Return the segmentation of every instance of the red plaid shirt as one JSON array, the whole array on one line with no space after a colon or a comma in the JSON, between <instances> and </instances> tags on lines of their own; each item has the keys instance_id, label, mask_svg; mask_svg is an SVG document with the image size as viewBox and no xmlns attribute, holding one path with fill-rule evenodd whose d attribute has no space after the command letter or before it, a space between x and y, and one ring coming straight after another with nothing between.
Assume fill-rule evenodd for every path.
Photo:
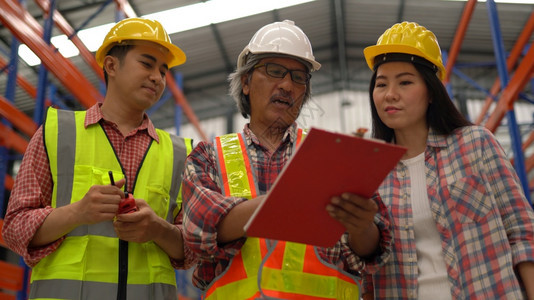
<instances>
[{"instance_id":1,"label":"red plaid shirt","mask_svg":"<svg viewBox=\"0 0 534 300\"><path fill-rule=\"evenodd\" d=\"M534 213L523 193L516 173L498 142L486 128L478 126L469 126L456 130L448 136L439 135L431 130L428 138L425 156L427 190L431 211L441 238L441 245L453 299L523 299L522 290L514 267L521 262L534 261ZM364 288L367 292L374 287L375 299L418 299L418 270L412 209L410 195L410 175L404 163L399 163L380 186L379 192L391 215L394 231L393 253L383 267L373 275L365 278Z\"/></svg>"},{"instance_id":2,"label":"red plaid shirt","mask_svg":"<svg viewBox=\"0 0 534 300\"><path fill-rule=\"evenodd\" d=\"M53 183L48 158L44 147L43 130L41 125L32 138L25 153L8 203L8 207L4 221L3 236L9 248L22 256L27 264L32 267L49 254L56 250L60 245L64 237L46 246L35 248L28 248L29 243L38 229L52 210L51 204ZM122 135L115 123L104 120L99 103L87 110L84 124L85 128L96 123L100 123L105 131L126 173L128 190L132 190L137 170L152 139L159 143L159 139L152 122L146 115L141 125L126 136ZM173 261L173 267L178 268L186 268L192 265L192 257L186 247L186 261ZM182 211L175 219L175 225L182 231Z\"/></svg>"},{"instance_id":3,"label":"red plaid shirt","mask_svg":"<svg viewBox=\"0 0 534 300\"><path fill-rule=\"evenodd\" d=\"M201 142L188 157L184 174L183 185L184 229L184 241L199 258L200 263L194 271L192 284L204 290L212 280L226 270L230 261L240 250L246 238L224 244L217 243L217 226L220 221L233 207L248 199L233 197L227 197L221 194L221 188L218 184L219 180L218 167L212 143ZM250 155L249 159L256 172L255 177L258 181L258 195L266 194L274 183L278 175L293 154L293 145L296 140L297 125L293 124L285 133L283 141L276 151L272 153L262 146L257 138L246 125L244 129L245 143ZM372 272L378 268L389 255L391 244L391 233L389 229L389 220L386 207L378 200L380 211L375 217L375 222L381 231L380 248L384 250L371 259L364 261L354 254L348 244L348 235L344 234L334 247L328 248L317 248L320 258L348 272L355 274L362 270Z\"/></svg>"}]
</instances>

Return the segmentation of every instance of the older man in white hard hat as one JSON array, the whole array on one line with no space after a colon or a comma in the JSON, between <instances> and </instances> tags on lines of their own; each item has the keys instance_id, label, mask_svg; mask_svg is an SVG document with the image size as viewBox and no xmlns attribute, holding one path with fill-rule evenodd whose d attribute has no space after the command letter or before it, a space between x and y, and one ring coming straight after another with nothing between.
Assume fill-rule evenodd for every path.
<instances>
[{"instance_id":1,"label":"older man in white hard hat","mask_svg":"<svg viewBox=\"0 0 534 300\"><path fill-rule=\"evenodd\" d=\"M180 186L184 160L191 146L191 140L181 138L155 128L145 111L158 101L165 88L165 76L170 68L184 63L186 58L181 49L171 43L169 36L159 22L140 18L130 18L117 23L108 33L96 54L97 63L104 69L107 89L104 102L96 104L85 111L48 110L46 120L33 137L26 152L11 195L3 229L4 237L8 246L22 256L32 269L30 299L177 299L177 294L174 268L188 268L192 261L186 261L181 230L181 217L178 213L181 203ZM136 210L126 215L120 210L122 199L130 199L126 194L133 195Z\"/></svg>"},{"instance_id":2,"label":"older man in white hard hat","mask_svg":"<svg viewBox=\"0 0 534 300\"><path fill-rule=\"evenodd\" d=\"M242 115L250 120L241 133L228 134L215 138L213 143L201 142L193 151L186 162L183 191L184 203L184 241L198 257L200 262L194 273L193 283L205 292L205 299L250 299L262 297L282 299L302 299L307 296L316 299L359 299L359 272L364 270L372 272L373 267L383 262L390 252L391 236L386 209L379 199L366 199L350 194L343 194L333 198L327 208L331 215L344 225L347 231L332 248L322 248L298 243L246 237L243 227L271 187L282 169L295 152L303 133L295 122L303 106L310 97L311 83L311 72L318 70L321 66L314 58L311 44L304 32L290 20L266 25L257 32L239 56L236 71L229 76L231 92Z\"/></svg>"}]
</instances>

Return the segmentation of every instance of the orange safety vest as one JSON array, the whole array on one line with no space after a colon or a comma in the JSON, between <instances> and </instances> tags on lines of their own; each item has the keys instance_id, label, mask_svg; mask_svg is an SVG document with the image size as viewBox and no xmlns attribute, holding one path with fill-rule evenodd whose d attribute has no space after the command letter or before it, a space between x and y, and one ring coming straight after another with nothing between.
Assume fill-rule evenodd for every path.
<instances>
[{"instance_id":1,"label":"orange safety vest","mask_svg":"<svg viewBox=\"0 0 534 300\"><path fill-rule=\"evenodd\" d=\"M359 299L359 277L350 274L321 259L314 246L290 242L258 238L248 237L240 252L232 259L224 272L214 279L203 296L204 299L252 299L264 297L270 297L286 299ZM222 190L226 196L233 196L251 199L257 196L257 180L253 180L256 174L250 161L243 135L234 133L215 138L215 145ZM302 129L298 130L297 146L302 138Z\"/></svg>"}]
</instances>

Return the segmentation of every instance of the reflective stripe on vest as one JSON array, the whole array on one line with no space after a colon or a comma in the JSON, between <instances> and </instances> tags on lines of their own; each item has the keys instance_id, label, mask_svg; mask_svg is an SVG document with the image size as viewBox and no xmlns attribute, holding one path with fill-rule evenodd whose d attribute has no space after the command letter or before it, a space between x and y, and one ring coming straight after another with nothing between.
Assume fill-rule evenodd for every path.
<instances>
[{"instance_id":1,"label":"reflective stripe on vest","mask_svg":"<svg viewBox=\"0 0 534 300\"><path fill-rule=\"evenodd\" d=\"M359 299L359 283L358 278L345 272L322 260L319 256L315 247L304 244L248 237L240 251L231 261L225 271L212 282L204 295L205 299L251 299L264 296L285 299L345 299ZM249 154L242 134L229 134L215 138L215 145L220 178L226 196L236 196L251 199L258 192L257 181L252 177L256 174L249 160ZM299 144L303 132L299 129L297 144Z\"/></svg>"},{"instance_id":2,"label":"reflective stripe on vest","mask_svg":"<svg viewBox=\"0 0 534 300\"><path fill-rule=\"evenodd\" d=\"M257 197L257 186L254 172L252 172L250 163L248 160L249 157L246 151L241 151L241 149L246 149L243 136L240 134L234 134L232 135L227 135L222 138L218 137L215 141L215 146L217 154L219 168L221 175L219 178L224 179L228 178L228 180L223 180L220 184L224 195L231 195L237 197L242 197L250 199Z\"/></svg>"},{"instance_id":3,"label":"reflective stripe on vest","mask_svg":"<svg viewBox=\"0 0 534 300\"><path fill-rule=\"evenodd\" d=\"M118 266L118 240L111 221L90 225L79 226L68 234L58 249L40 261L32 270L30 298L81 299L93 299L92 295L107 295L98 299L115 299L117 294ZM124 172L106 135L100 124L94 124L84 129L85 111L78 112L50 109L47 113L43 133L54 185L52 203L52 207L61 207L81 199L92 185L110 185L108 170L112 171L116 180L124 178ZM186 156L192 149L191 140L169 135L166 131L158 130L159 143L153 141L148 148L133 185L133 194L135 198L144 199L151 207L157 215L172 223L181 206L181 177ZM166 253L152 241L145 243L129 243L128 299L176 299L176 283L174 270Z\"/></svg>"}]
</instances>

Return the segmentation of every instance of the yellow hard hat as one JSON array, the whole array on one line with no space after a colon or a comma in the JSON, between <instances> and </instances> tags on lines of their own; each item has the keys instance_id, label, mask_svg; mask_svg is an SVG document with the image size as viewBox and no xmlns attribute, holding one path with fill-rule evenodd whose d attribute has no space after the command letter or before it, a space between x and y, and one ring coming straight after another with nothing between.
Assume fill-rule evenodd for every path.
<instances>
[{"instance_id":1,"label":"yellow hard hat","mask_svg":"<svg viewBox=\"0 0 534 300\"><path fill-rule=\"evenodd\" d=\"M104 59L110 49L114 46L121 43L129 41L147 41L156 43L162 46L169 51L169 56L168 67L170 68L182 64L186 61L186 57L183 51L172 43L169 36L163 27L158 21L141 18L127 18L115 24L107 34L102 44L96 53L96 61L102 68Z\"/></svg>"},{"instance_id":2,"label":"yellow hard hat","mask_svg":"<svg viewBox=\"0 0 534 300\"><path fill-rule=\"evenodd\" d=\"M436 37L431 31L420 25L414 22L403 22L395 24L381 35L374 46L370 46L364 49L364 54L368 65L371 70L374 70L375 57L383 54L394 53L399 53L418 56L425 59L433 64L437 69L437 75L443 81L446 72L442 60L441 50Z\"/></svg>"}]
</instances>

